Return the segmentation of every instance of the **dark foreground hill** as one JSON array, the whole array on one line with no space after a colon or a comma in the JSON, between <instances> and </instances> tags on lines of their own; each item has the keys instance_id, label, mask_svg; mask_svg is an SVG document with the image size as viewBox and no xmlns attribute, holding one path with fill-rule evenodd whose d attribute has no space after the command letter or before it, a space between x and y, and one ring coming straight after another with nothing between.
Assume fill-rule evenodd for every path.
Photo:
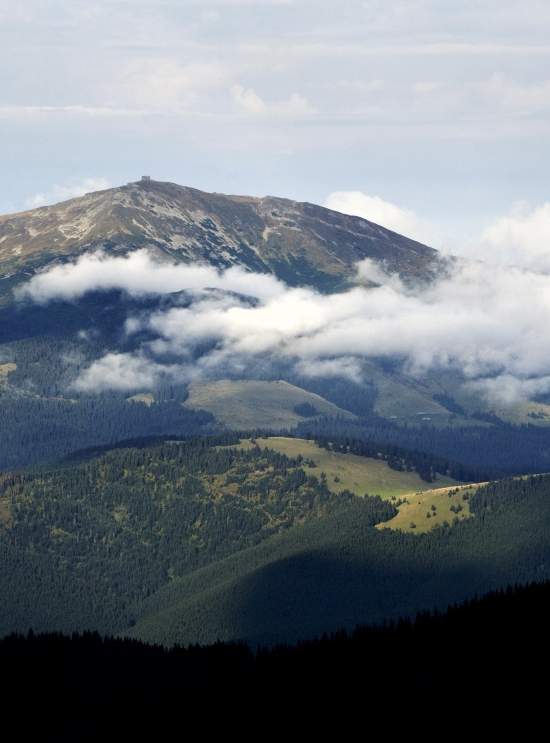
<instances>
[{"instance_id":1,"label":"dark foreground hill","mask_svg":"<svg viewBox=\"0 0 550 743\"><path fill-rule=\"evenodd\" d=\"M0 481L0 635L16 631L67 631L97 630L165 644L244 640L255 644L294 641L329 631L439 607L510 584L550 578L550 476L503 481L481 488L468 502L472 518L419 535L375 528L396 515L392 502L330 491L321 473L301 462L267 450L217 449L216 443L231 443L231 436L215 441L200 439L93 454L55 469L3 474Z\"/></svg>"},{"instance_id":2,"label":"dark foreground hill","mask_svg":"<svg viewBox=\"0 0 550 743\"><path fill-rule=\"evenodd\" d=\"M457 601L514 583L550 579L550 477L536 477L495 483L479 489L469 504L473 518L417 535L373 528L373 514L353 502L346 508L288 531L163 586L142 604L141 617L127 635L151 642L188 644L241 639L253 643L293 642L344 627L349 629L362 622L377 622L436 607L442 609Z\"/></svg>"},{"instance_id":3,"label":"dark foreground hill","mask_svg":"<svg viewBox=\"0 0 550 743\"><path fill-rule=\"evenodd\" d=\"M550 582L499 591L452 608L441 614L427 613L391 624L358 627L351 633L342 632L301 644L254 651L242 644L219 644L207 647L166 649L130 640L103 638L95 633L80 635L14 635L0 641L1 686L4 709L14 716L21 734L34 725L42 740L110 740L158 736L172 724L183 730L198 722L209 729L216 719L226 728L236 719L241 729L256 716L276 712L274 725L292 715L311 726L338 719L340 728L360 718L369 729L384 712L399 713L409 727L417 718L434 722L436 713L444 711L446 722L465 708L476 711L476 716L502 715L504 702L518 713L526 703L532 711L548 692L546 673L550 659L548 624L550 620Z\"/></svg>"}]
</instances>

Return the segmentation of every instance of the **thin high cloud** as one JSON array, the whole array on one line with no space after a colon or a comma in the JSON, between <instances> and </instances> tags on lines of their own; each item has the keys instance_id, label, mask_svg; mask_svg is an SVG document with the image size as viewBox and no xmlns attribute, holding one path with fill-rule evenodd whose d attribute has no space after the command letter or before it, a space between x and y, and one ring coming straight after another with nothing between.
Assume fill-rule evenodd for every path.
<instances>
[{"instance_id":1,"label":"thin high cloud","mask_svg":"<svg viewBox=\"0 0 550 743\"><path fill-rule=\"evenodd\" d=\"M547 337L550 324L550 277L521 268L490 266L473 262L457 264L454 273L424 288L410 289L396 276L386 276L378 265L367 259L358 265L358 285L346 292L325 296L308 287L290 288L273 277L233 268L220 272L205 266L175 266L157 263L142 250L127 257L84 256L77 261L34 277L25 288L25 296L41 302L60 297L75 299L90 290L119 288L134 294L192 290L195 299L188 305L129 319L126 330L130 334L143 329L154 337L133 354L108 354L90 366L75 383L81 389L151 387L163 378L190 379L203 375L218 375L258 358L286 361L302 374L359 377L362 360L377 358L400 359L407 373L418 377L433 369L452 369L461 373L471 388L491 399L511 403L549 390L550 358L547 352ZM205 291L209 286L237 293L216 295ZM253 304L244 300L243 295L255 298Z\"/></svg>"},{"instance_id":2,"label":"thin high cloud","mask_svg":"<svg viewBox=\"0 0 550 743\"><path fill-rule=\"evenodd\" d=\"M3 89L0 110L6 154L1 166L11 176L0 184L0 210L20 209L29 193L48 191L50 183L64 183L75 172L101 172L113 182L133 179L143 171L166 179L215 190L260 194L272 193L319 201L335 181L360 183L366 176L374 193L393 194L392 199L428 206L435 219L446 219L445 205L453 205L462 222L483 218L511 199L523 197L541 201L546 188L550 131L550 80L548 75L550 8L541 0L508 0L460 3L443 0L349 0L343 5L325 0L295 0L111 1L58 0L49 3L27 0L23 5L1 3ZM517 194L510 189L510 180L517 182Z\"/></svg>"}]
</instances>

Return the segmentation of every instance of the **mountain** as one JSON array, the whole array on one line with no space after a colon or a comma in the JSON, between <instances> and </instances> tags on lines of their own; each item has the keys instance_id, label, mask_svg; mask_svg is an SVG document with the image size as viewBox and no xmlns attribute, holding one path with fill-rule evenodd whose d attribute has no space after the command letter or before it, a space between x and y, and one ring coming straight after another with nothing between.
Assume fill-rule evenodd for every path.
<instances>
[{"instance_id":1,"label":"mountain","mask_svg":"<svg viewBox=\"0 0 550 743\"><path fill-rule=\"evenodd\" d=\"M312 205L280 199L227 196L146 180L40 209L0 218L0 560L0 634L12 631L93 629L166 644L244 639L254 643L294 640L356 624L405 616L510 584L550 578L550 477L527 477L550 469L550 428L538 425L510 426L460 392L460 374L437 370L415 379L398 359L370 358L351 377L337 365L328 376L267 351L235 363L221 352L219 367L201 363L225 347L209 334L181 350L164 346L146 318L176 316L193 332L195 296L187 290L134 296L116 288L43 304L15 297L10 290L37 272L95 250L122 255L144 247L160 260L240 268L275 275L294 287L308 284L328 293L354 284L356 262L367 257L400 274L404 282L429 281L444 264L436 251L364 220ZM228 308L220 288L208 288L203 295L221 305L221 323ZM523 477L481 487L481 482L519 474ZM255 299L238 297L247 314ZM323 305L333 304L336 296L314 297Z\"/></svg>"},{"instance_id":2,"label":"mountain","mask_svg":"<svg viewBox=\"0 0 550 743\"><path fill-rule=\"evenodd\" d=\"M65 260L87 251L100 249L116 253L146 247L156 255L178 261L207 263L222 268L239 265L253 271L271 273L293 286L309 284L324 290L336 289L354 280L354 263L367 257L381 262L405 278L423 279L434 272L439 264L437 251L361 218L342 214L313 204L272 197L259 198L208 193L170 183L142 180L120 187L96 192L55 205L0 217L0 275L14 279L56 261Z\"/></svg>"},{"instance_id":3,"label":"mountain","mask_svg":"<svg viewBox=\"0 0 550 743\"><path fill-rule=\"evenodd\" d=\"M328 292L344 288L356 282L355 264L368 257L409 281L428 281L447 265L437 251L363 219L349 216L313 204L272 197L259 198L208 193L175 184L143 180L123 186L96 192L55 205L0 217L0 391L4 396L24 394L51 400L75 395L67 390L82 369L106 353L133 352L132 338L124 333L126 318L186 303L185 292L149 297L132 297L122 292L92 292L76 301L53 301L45 308L36 304L14 301L13 289L38 272L93 250L122 255L143 247L161 260L212 265L218 267L240 266L250 271L271 273L292 286L309 285ZM451 423L473 425L478 412L486 412L487 402L474 395L465 394L461 375L441 372L416 378L401 372L399 365L375 359L362 361L362 384L355 384L348 379L300 377L290 368L275 368L274 358L264 368L243 368L239 382L247 381L246 404L238 413L242 420L246 408L254 413L239 427L260 427L273 430L300 422L290 405L290 417L278 415L277 407L288 410L288 395L272 396L271 412L261 417L253 382L286 382L326 399L318 409L326 414L332 403L346 414L370 415L374 414L401 424L447 426ZM515 422L546 424L550 415L538 401L536 405L523 404L522 417L508 409L497 412ZM205 403L221 425L237 420L231 411L241 405L242 395L223 402L227 410ZM121 439L144 434L143 428L130 431L125 428L120 435ZM138 388L129 393L150 393L155 390ZM155 427L155 433L169 433L171 429ZM192 399L206 400L205 394L192 395ZM117 441L115 433L103 443ZM269 391L286 389L270 385ZM96 438L85 443L101 443Z\"/></svg>"},{"instance_id":4,"label":"mountain","mask_svg":"<svg viewBox=\"0 0 550 743\"><path fill-rule=\"evenodd\" d=\"M94 250L122 256L144 247L159 260L227 267L238 266L250 271L273 274L292 286L310 285L325 293L347 287L356 281L356 262L369 257L408 281L427 281L444 266L437 251L363 219L349 216L316 205L272 197L259 198L208 193L174 184L142 179L124 186L96 192L55 205L0 217L0 369L0 391L4 397L26 395L51 400L75 395L67 391L81 369L106 353L133 352L132 338L124 333L126 318L186 303L185 291L162 296L132 297L122 292L91 292L75 301L52 301L46 308L30 302L15 301L12 290L36 273ZM374 411L384 417L416 422L420 416L444 425L457 413L434 399L440 388L402 378L370 361L363 364L364 385L330 379L297 378L290 368L277 368L273 359L265 369L244 369L241 379L223 381L235 394L220 399L218 386L199 393L197 384L191 389L189 405L211 411L220 424L271 430L289 428L304 419L292 409L317 392L315 408L324 415L344 415ZM142 427L130 432L125 426L121 439L144 434ZM135 393L155 393L152 389L137 389L127 395L136 400ZM302 398L290 401L289 390ZM155 424L155 433L170 433L172 429L159 430ZM52 439L49 427L44 440ZM103 443L116 441L114 434ZM102 443L94 437L88 444ZM270 398L265 414L260 413ZM264 384L260 395L256 385ZM66 409L59 412L65 421Z\"/></svg>"}]
</instances>

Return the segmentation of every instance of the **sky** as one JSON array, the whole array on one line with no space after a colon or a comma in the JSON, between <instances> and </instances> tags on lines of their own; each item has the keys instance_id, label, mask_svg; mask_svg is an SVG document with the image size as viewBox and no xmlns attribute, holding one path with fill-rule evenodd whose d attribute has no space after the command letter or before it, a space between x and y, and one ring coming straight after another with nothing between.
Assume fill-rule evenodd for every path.
<instances>
[{"instance_id":1,"label":"sky","mask_svg":"<svg viewBox=\"0 0 550 743\"><path fill-rule=\"evenodd\" d=\"M0 0L0 172L0 214L15 211L135 180L143 174L211 191L286 196L356 213L451 252L482 257L495 255L531 266L545 261L550 243L550 8L547 0L361 0L153 0L26 0L18 5Z\"/></svg>"}]
</instances>

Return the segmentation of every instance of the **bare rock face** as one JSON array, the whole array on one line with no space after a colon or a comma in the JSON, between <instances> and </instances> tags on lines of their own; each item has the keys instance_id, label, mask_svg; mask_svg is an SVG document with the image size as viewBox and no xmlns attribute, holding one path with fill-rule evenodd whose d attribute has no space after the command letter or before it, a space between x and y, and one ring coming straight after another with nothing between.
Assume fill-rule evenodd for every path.
<instances>
[{"instance_id":1,"label":"bare rock face","mask_svg":"<svg viewBox=\"0 0 550 743\"><path fill-rule=\"evenodd\" d=\"M311 204L272 197L258 198L207 193L170 183L144 180L121 187L97 192L52 206L0 217L0 278L23 277L52 263L73 258L87 251L101 249L107 252L122 253L145 247L158 256L181 262L201 262L221 268L240 265L250 270L274 274L291 285L312 285L323 291L332 291L353 283L355 274L354 263L365 258L372 258L401 275L406 280L425 279L437 272L440 260L435 250L361 218L349 216Z\"/></svg>"}]
</instances>

